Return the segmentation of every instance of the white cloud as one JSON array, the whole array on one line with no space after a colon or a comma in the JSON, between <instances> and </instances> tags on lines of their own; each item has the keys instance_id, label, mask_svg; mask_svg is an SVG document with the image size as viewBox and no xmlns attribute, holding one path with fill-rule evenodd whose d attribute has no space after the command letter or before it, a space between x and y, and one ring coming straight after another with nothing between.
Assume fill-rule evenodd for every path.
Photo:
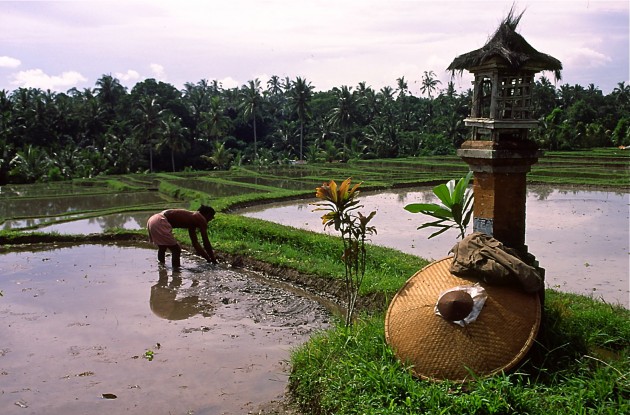
<instances>
[{"instance_id":1,"label":"white cloud","mask_svg":"<svg viewBox=\"0 0 630 415\"><path fill-rule=\"evenodd\" d=\"M121 81L130 83L150 77L182 87L185 82L195 82L201 79L219 80L227 87L238 86L263 74L305 78L320 91L345 84L351 86L363 81L378 89L386 85L395 86L395 79L403 75L416 95L423 71L432 69L445 87L451 75L444 70L455 56L482 47L514 3L506 0L390 0L322 0L315 2L279 0L216 0L211 2L156 0L148 2L109 0L120 7L106 8L95 15L93 2L0 2L0 14L8 16L0 34L3 54L17 56L48 73L58 73L69 66L93 80L115 68L142 68L116 75ZM516 10L527 10L518 30L536 49L560 59L566 68L580 68L581 79L586 79L606 89L615 86L619 79L627 79L628 0L520 0ZM0 89L9 87L10 77L0 77ZM567 70L567 83L579 81ZM456 77L456 84L468 88L470 84Z\"/></svg>"},{"instance_id":2,"label":"white cloud","mask_svg":"<svg viewBox=\"0 0 630 415\"><path fill-rule=\"evenodd\" d=\"M154 63L153 63L149 65L152 73L153 73L154 77L159 81L166 81L166 76L164 68L162 65Z\"/></svg>"},{"instance_id":3,"label":"white cloud","mask_svg":"<svg viewBox=\"0 0 630 415\"><path fill-rule=\"evenodd\" d=\"M139 79L140 77L139 73L137 71L129 69L125 72L117 72L115 73L115 77L120 81L124 82L135 81Z\"/></svg>"},{"instance_id":4,"label":"white cloud","mask_svg":"<svg viewBox=\"0 0 630 415\"><path fill-rule=\"evenodd\" d=\"M219 79L219 83L224 89L228 89L240 87L241 85L239 82L231 77L227 77L220 80Z\"/></svg>"},{"instance_id":5,"label":"white cloud","mask_svg":"<svg viewBox=\"0 0 630 415\"><path fill-rule=\"evenodd\" d=\"M21 71L13 74L11 84L18 87L47 89L56 90L66 90L88 80L78 72L74 71L68 71L64 72L60 75L49 75L40 69L30 69L32 70Z\"/></svg>"},{"instance_id":6,"label":"white cloud","mask_svg":"<svg viewBox=\"0 0 630 415\"><path fill-rule=\"evenodd\" d=\"M582 48L577 48L569 52L569 56L567 58L567 67L596 68L605 66L613 60L611 57L587 47L580 47Z\"/></svg>"},{"instance_id":7,"label":"white cloud","mask_svg":"<svg viewBox=\"0 0 630 415\"><path fill-rule=\"evenodd\" d=\"M9 68L16 68L20 66L22 62L18 59L7 56L0 56L0 67Z\"/></svg>"}]
</instances>

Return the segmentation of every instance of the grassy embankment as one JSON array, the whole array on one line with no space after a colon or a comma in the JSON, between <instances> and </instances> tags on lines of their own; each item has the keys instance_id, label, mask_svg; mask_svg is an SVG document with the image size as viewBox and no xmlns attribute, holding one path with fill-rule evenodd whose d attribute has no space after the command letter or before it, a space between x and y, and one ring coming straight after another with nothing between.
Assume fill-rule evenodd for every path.
<instances>
[{"instance_id":1,"label":"grassy embankment","mask_svg":"<svg viewBox=\"0 0 630 415\"><path fill-rule=\"evenodd\" d=\"M305 413L324 414L535 414L613 414L630 413L630 312L626 309L609 305L586 297L547 290L544 317L538 340L524 361L511 372L461 385L448 382L436 383L418 380L395 358L384 337L384 312L364 317L350 330L341 325L312 339L293 353L290 386L293 396ZM589 152L548 154L533 170L529 177L532 182L566 185L619 188L627 192L630 178L628 153L608 149Z\"/></svg>"},{"instance_id":2,"label":"grassy embankment","mask_svg":"<svg viewBox=\"0 0 630 415\"><path fill-rule=\"evenodd\" d=\"M316 337L293 352L290 386L293 396L305 413L326 414L482 413L487 414L525 413L536 414L597 413L606 414L630 413L630 312L589 298L548 290L540 338L523 364L510 373L461 385L416 380L395 358L385 342L383 324L387 301L411 275L427 263L422 258L379 247L370 247L366 278L362 293L366 297L375 294L384 301L378 311L363 315L352 329L345 329L342 324ZM357 181L364 181L363 189L440 182L463 175L467 167L456 157L365 161L346 165L293 166L285 171L286 188L277 187L272 181L283 175L282 171L237 169L229 172L176 174L160 174L150 178L138 175L109 178L108 186L139 188L158 186L161 193L189 201L193 209L200 203L210 203L221 212L211 226L212 238L218 250L231 255L239 255L315 276L327 281L337 281L344 273L339 258L341 247L336 238L298 230L254 219L227 214L230 208L269 200L313 196L315 186L332 178L339 181L351 175ZM548 153L533 170L529 177L531 181L556 185L607 187L627 192L630 187L630 153L608 149L585 152ZM174 181L183 178L190 182L200 180L222 188L236 190L229 196L213 197L211 192ZM17 243L24 236L18 232L1 232L0 243ZM121 235L144 237L144 232L119 231ZM186 232L177 234L183 243L187 243ZM244 181L238 177L257 178ZM95 216L100 212L84 212Z\"/></svg>"}]
</instances>

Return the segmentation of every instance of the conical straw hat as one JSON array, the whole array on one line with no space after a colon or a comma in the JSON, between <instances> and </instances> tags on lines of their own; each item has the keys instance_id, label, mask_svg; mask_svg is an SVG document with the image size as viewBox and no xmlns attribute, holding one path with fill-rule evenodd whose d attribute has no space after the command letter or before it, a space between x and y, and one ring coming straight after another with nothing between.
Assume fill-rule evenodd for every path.
<instances>
[{"instance_id":1,"label":"conical straw hat","mask_svg":"<svg viewBox=\"0 0 630 415\"><path fill-rule=\"evenodd\" d=\"M482 377L510 369L521 360L533 344L540 324L541 306L538 295L525 293L513 287L479 284L486 290L487 298L476 320L462 327L436 314L435 307L441 293L453 287L473 285L479 282L450 274L451 256L430 264L412 276L393 298L387 312L385 322L385 334L387 342L401 361L410 365L414 374L424 379L437 380L449 380L461 382L472 379L473 375Z\"/></svg>"}]
</instances>

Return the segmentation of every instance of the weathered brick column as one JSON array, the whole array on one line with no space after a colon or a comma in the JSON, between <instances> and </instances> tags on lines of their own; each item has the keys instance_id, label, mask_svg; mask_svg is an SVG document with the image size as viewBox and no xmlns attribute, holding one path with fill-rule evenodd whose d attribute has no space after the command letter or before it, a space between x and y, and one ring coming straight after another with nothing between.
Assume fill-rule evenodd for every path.
<instances>
[{"instance_id":1,"label":"weathered brick column","mask_svg":"<svg viewBox=\"0 0 630 415\"><path fill-rule=\"evenodd\" d=\"M464 143L458 151L458 155L467 162L474 173L473 191L474 195L473 230L486 233L496 238L507 246L527 254L525 239L526 207L526 175L537 161L539 153L530 141L499 143L491 141L471 141Z\"/></svg>"}]
</instances>

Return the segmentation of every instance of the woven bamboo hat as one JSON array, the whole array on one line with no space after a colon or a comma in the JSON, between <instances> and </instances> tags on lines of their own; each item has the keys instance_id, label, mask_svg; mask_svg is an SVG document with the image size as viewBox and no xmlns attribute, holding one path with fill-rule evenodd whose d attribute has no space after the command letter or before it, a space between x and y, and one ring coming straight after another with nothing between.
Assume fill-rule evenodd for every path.
<instances>
[{"instance_id":1,"label":"woven bamboo hat","mask_svg":"<svg viewBox=\"0 0 630 415\"><path fill-rule=\"evenodd\" d=\"M387 342L401 361L410 365L414 375L431 380L448 380L463 382L475 376L485 376L508 370L518 363L532 346L539 328L541 316L541 305L538 295L525 293L512 287L480 284L487 296L484 304L475 321L461 326L436 313L438 300L441 294L454 287L471 286L479 283L472 279L461 278L449 273L452 257L448 257L430 264L412 276L393 298L387 312L385 322L385 334Z\"/></svg>"}]
</instances>

